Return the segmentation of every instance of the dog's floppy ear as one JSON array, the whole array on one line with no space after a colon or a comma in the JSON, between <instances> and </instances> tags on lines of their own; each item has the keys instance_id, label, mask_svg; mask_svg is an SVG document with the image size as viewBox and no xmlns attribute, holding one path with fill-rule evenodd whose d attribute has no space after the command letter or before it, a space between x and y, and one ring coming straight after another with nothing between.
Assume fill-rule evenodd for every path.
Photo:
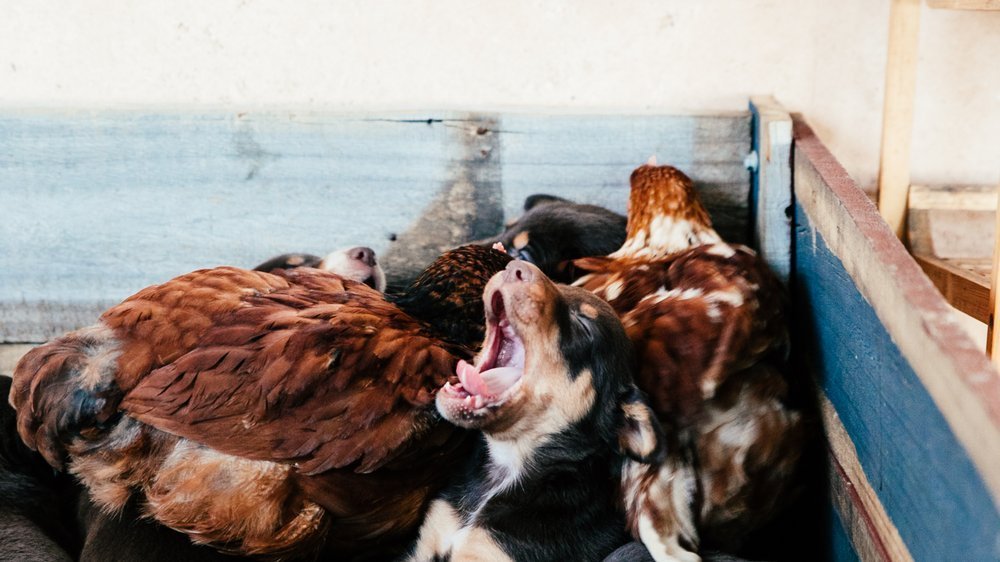
<instances>
[{"instance_id":1,"label":"dog's floppy ear","mask_svg":"<svg viewBox=\"0 0 1000 562\"><path fill-rule=\"evenodd\" d=\"M639 389L633 386L625 394L620 403L622 411L622 421L618 429L619 444L622 454L638 462L651 464L661 462L666 456L666 445L662 427L655 414L647 403L645 397Z\"/></svg>"},{"instance_id":2,"label":"dog's floppy ear","mask_svg":"<svg viewBox=\"0 0 1000 562\"><path fill-rule=\"evenodd\" d=\"M524 211L528 211L537 206L559 202L568 203L572 203L572 201L556 196L545 194L534 194L526 197L524 204Z\"/></svg>"}]
</instances>

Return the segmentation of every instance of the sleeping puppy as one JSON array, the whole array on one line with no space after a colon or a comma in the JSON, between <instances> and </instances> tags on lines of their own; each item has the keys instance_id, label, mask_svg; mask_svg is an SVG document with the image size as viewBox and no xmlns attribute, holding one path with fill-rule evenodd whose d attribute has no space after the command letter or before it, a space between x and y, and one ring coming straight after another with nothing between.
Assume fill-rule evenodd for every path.
<instances>
[{"instance_id":1,"label":"sleeping puppy","mask_svg":"<svg viewBox=\"0 0 1000 562\"><path fill-rule=\"evenodd\" d=\"M384 291L386 287L386 280L384 272L373 249L366 247L353 247L332 252L323 258L310 254L301 254L297 253L283 254L269 259L253 268L254 270L269 272L279 269L293 269L299 267L308 267L326 270L363 283L379 291Z\"/></svg>"},{"instance_id":2,"label":"sleeping puppy","mask_svg":"<svg viewBox=\"0 0 1000 562\"><path fill-rule=\"evenodd\" d=\"M600 560L626 541L625 522L620 505L618 484L625 455L652 456L659 450L658 437L650 427L628 427L625 403L648 410L631 381L631 345L614 311L604 301L578 288L554 285L536 266L516 260L490 280L485 291L486 333L484 345L473 366L461 361L453 378L437 393L436 404L442 416L456 425L481 431L477 450L449 487L432 503L410 561L447 560Z\"/></svg>"},{"instance_id":3,"label":"sleeping puppy","mask_svg":"<svg viewBox=\"0 0 1000 562\"><path fill-rule=\"evenodd\" d=\"M503 233L491 241L502 242L511 256L533 263L554 280L560 282L571 282L577 277L571 261L583 257L607 255L617 250L624 243L626 234L626 217L595 205L579 204L556 196L537 194L528 197L524 204L525 214L507 225Z\"/></svg>"}]
</instances>

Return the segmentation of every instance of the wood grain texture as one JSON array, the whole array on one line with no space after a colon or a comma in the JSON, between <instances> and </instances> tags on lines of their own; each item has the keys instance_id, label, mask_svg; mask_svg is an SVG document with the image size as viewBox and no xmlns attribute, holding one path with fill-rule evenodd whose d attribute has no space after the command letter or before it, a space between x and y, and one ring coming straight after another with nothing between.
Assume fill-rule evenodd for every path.
<instances>
[{"instance_id":1,"label":"wood grain texture","mask_svg":"<svg viewBox=\"0 0 1000 562\"><path fill-rule=\"evenodd\" d=\"M898 238L904 235L907 195L910 182L910 154L918 57L921 0L891 0L889 34L888 43L878 184L879 210Z\"/></svg>"},{"instance_id":2,"label":"wood grain texture","mask_svg":"<svg viewBox=\"0 0 1000 562\"><path fill-rule=\"evenodd\" d=\"M795 182L797 199L809 212L836 255L840 257L858 288L874 307L880 318L971 455L996 496L1000 496L1000 377L984 356L979 345L968 337L956 320L954 313L902 245L891 233L867 197L803 121L796 120Z\"/></svg>"},{"instance_id":3,"label":"wood grain texture","mask_svg":"<svg viewBox=\"0 0 1000 562\"><path fill-rule=\"evenodd\" d=\"M0 344L0 376L11 376L16 365L20 358L34 346L31 344Z\"/></svg>"},{"instance_id":4,"label":"wood grain texture","mask_svg":"<svg viewBox=\"0 0 1000 562\"><path fill-rule=\"evenodd\" d=\"M984 258L988 260L992 259L994 236L996 230L995 219L997 204L997 186L984 185L938 186L912 185L910 191L908 207L908 231L909 247L913 253L946 259Z\"/></svg>"},{"instance_id":5,"label":"wood grain texture","mask_svg":"<svg viewBox=\"0 0 1000 562\"><path fill-rule=\"evenodd\" d=\"M1000 10L1000 0L927 0L929 7L939 9L962 10Z\"/></svg>"},{"instance_id":6,"label":"wood grain texture","mask_svg":"<svg viewBox=\"0 0 1000 562\"><path fill-rule=\"evenodd\" d=\"M995 365L1000 366L1000 330L997 330L996 322L1000 314L1000 297L998 293L1000 289L1000 236L996 236L1000 231L1000 212L994 212L995 217L994 242L994 247L992 255L992 266L990 276L990 290L988 302L989 315L987 321L987 351Z\"/></svg>"},{"instance_id":7,"label":"wood grain texture","mask_svg":"<svg viewBox=\"0 0 1000 562\"><path fill-rule=\"evenodd\" d=\"M893 234L866 196L804 123L796 119L794 169L796 192L795 283L799 349L812 361L812 367L857 448L860 463L915 559L946 559L952 556L951 545L962 545L962 559L995 559L1000 538L1000 517L996 502L1000 485L1000 435L997 430L1000 381L985 356L956 323L954 314Z\"/></svg>"},{"instance_id":8,"label":"wood grain texture","mask_svg":"<svg viewBox=\"0 0 1000 562\"><path fill-rule=\"evenodd\" d=\"M735 241L747 241L747 202L750 178L741 163L750 146L748 113L702 116L575 116L432 114L346 115L289 112L173 114L41 111L0 114L0 183L7 213L0 225L0 342L37 342L93 321L99 311L148 285L197 268L227 264L249 267L269 257L291 251L321 254L337 248L361 244L375 248L396 285L421 269L439 248L496 233L506 216L517 216L527 194L549 192L625 211L630 170L656 152L693 176L721 231Z\"/></svg>"},{"instance_id":9,"label":"wood grain texture","mask_svg":"<svg viewBox=\"0 0 1000 562\"><path fill-rule=\"evenodd\" d=\"M990 296L989 277L978 272L968 261L948 260L915 254L914 258L935 286L949 303L957 309L981 322L988 323L990 314L989 302ZM989 261L985 265L989 269Z\"/></svg>"},{"instance_id":10,"label":"wood grain texture","mask_svg":"<svg viewBox=\"0 0 1000 562\"><path fill-rule=\"evenodd\" d=\"M877 314L871 302L862 295L852 278L801 204L796 207L796 253L794 289L796 316L793 345L809 362L810 369L837 412L839 418L856 449L859 464L914 560L942 560L954 558L953 545L962 544L962 560L994 560L1000 535L1000 516L989 486L916 373ZM859 553L869 548L855 540Z\"/></svg>"},{"instance_id":11,"label":"wood grain texture","mask_svg":"<svg viewBox=\"0 0 1000 562\"><path fill-rule=\"evenodd\" d=\"M787 285L791 266L791 206L792 202L791 165L792 121L790 116L772 96L751 98L750 108L753 119L753 146L758 158L758 167L752 178L751 210L753 215L754 243L755 247L777 276Z\"/></svg>"},{"instance_id":12,"label":"wood grain texture","mask_svg":"<svg viewBox=\"0 0 1000 562\"><path fill-rule=\"evenodd\" d=\"M411 122L403 115L376 120L363 116L302 115L289 113L207 114L71 113L31 112L0 116L0 180L8 213L0 228L0 341L39 341L94 320L96 312L147 285L197 268L226 264L250 267L267 257L292 250L323 255L332 249L362 244L374 247L383 259L393 252L390 235L404 232L440 192L449 193L462 170L481 165L485 157L467 147L486 118L458 115L446 122ZM474 225L455 222L440 238L465 238ZM496 212L488 229L496 229L503 218Z\"/></svg>"},{"instance_id":13,"label":"wood grain texture","mask_svg":"<svg viewBox=\"0 0 1000 562\"><path fill-rule=\"evenodd\" d=\"M861 562L858 554L854 547L845 525L836 509L831 503L827 517L829 521L828 549L825 559L840 562Z\"/></svg>"},{"instance_id":14,"label":"wood grain texture","mask_svg":"<svg viewBox=\"0 0 1000 562\"><path fill-rule=\"evenodd\" d=\"M951 305L981 322L988 323L990 315L990 279L994 248L997 214L997 187L988 185L940 186L913 185L909 193L908 230L909 247L917 262Z\"/></svg>"},{"instance_id":15,"label":"wood grain texture","mask_svg":"<svg viewBox=\"0 0 1000 562\"><path fill-rule=\"evenodd\" d=\"M630 115L626 116L509 114L502 117L503 173L504 210L507 217L520 215L524 198L535 193L548 193L569 198L578 202L594 204L625 214L629 190L629 174L654 154L659 163L675 166L691 177L720 234L730 242L749 243L748 219L749 175L742 162L750 150L750 116L746 113L717 115Z\"/></svg>"},{"instance_id":16,"label":"wood grain texture","mask_svg":"<svg viewBox=\"0 0 1000 562\"><path fill-rule=\"evenodd\" d=\"M820 407L829 453L828 469L831 495L835 509L862 560L905 561L913 560L897 529L889 518L861 466L854 444L840 420L835 408L826 396L821 394Z\"/></svg>"}]
</instances>

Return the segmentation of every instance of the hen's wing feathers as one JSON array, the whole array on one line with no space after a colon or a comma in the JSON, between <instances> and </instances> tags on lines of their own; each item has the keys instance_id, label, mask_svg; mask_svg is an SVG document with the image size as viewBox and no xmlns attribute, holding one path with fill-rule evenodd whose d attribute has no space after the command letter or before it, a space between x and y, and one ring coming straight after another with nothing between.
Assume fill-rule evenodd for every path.
<instances>
[{"instance_id":1,"label":"hen's wing feathers","mask_svg":"<svg viewBox=\"0 0 1000 562\"><path fill-rule=\"evenodd\" d=\"M276 275L227 267L195 271L173 279L165 283L148 287L108 310L101 317L101 322L112 330L119 343L118 369L115 376L118 386L126 392L149 372L170 363L199 346L209 330L215 329L231 313L246 306L244 300L247 296L269 294L291 288L293 275ZM322 278L332 292L344 292L344 281L337 277L330 275Z\"/></svg>"},{"instance_id":2,"label":"hen's wing feathers","mask_svg":"<svg viewBox=\"0 0 1000 562\"><path fill-rule=\"evenodd\" d=\"M293 271L285 274L291 285L265 293L257 291L243 297L244 304L214 318L214 325L203 331L198 346L139 380L123 399L121 407L138 420L229 454L258 459L295 463L307 474L348 466L361 473L374 470L401 452L401 448L431 425L433 413L428 410L436 389L452 371L460 350L428 337L418 323L374 291L338 278L332 287L326 274Z\"/></svg>"},{"instance_id":3,"label":"hen's wing feathers","mask_svg":"<svg viewBox=\"0 0 1000 562\"><path fill-rule=\"evenodd\" d=\"M580 265L594 273L580 281L582 285L608 300L620 315L632 341L637 345L637 355L643 359L637 379L640 387L649 394L658 412L690 415L724 382L729 374L751 365L767 354L786 344L783 293L777 280L750 249L714 244L695 247L661 260L639 264L605 258L589 258Z\"/></svg>"}]
</instances>

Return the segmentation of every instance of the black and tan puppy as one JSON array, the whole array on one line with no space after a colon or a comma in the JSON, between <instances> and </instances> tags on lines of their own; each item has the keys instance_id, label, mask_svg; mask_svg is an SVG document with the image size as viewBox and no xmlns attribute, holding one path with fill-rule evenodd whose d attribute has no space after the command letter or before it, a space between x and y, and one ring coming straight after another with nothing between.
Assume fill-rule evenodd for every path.
<instances>
[{"instance_id":1,"label":"black and tan puppy","mask_svg":"<svg viewBox=\"0 0 1000 562\"><path fill-rule=\"evenodd\" d=\"M637 396L631 377L631 346L614 311L603 301L586 291L554 284L538 268L523 261L515 261L491 279L484 294L487 322L485 343L473 366L460 361L456 376L437 393L437 410L452 423L481 431L481 440L467 467L431 506L410 560L600 560L626 541L618 496L623 453L621 439L626 417L622 414ZM654 438L644 441L638 432L633 442L651 454L658 446ZM647 408L640 400L635 407Z\"/></svg>"},{"instance_id":2,"label":"black and tan puppy","mask_svg":"<svg viewBox=\"0 0 1000 562\"><path fill-rule=\"evenodd\" d=\"M490 241L502 242L511 256L533 263L552 279L561 282L571 282L577 277L571 261L581 257L604 256L618 249L625 240L626 232L626 217L595 205L580 204L556 196L537 194L528 197L524 204L525 214L507 225L503 233Z\"/></svg>"}]
</instances>

